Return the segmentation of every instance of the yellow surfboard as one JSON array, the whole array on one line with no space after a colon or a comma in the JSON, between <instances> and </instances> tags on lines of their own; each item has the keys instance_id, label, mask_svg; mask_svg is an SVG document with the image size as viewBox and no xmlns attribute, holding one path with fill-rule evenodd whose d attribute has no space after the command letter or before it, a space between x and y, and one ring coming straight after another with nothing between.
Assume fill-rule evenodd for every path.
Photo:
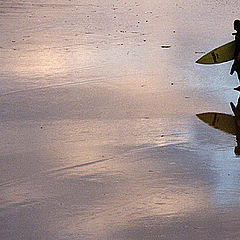
<instances>
[{"instance_id":1,"label":"yellow surfboard","mask_svg":"<svg viewBox=\"0 0 240 240\"><path fill-rule=\"evenodd\" d=\"M235 46L235 41L231 41L231 42L225 44L209 52L196 61L196 63L201 64L217 64L233 60L234 56Z\"/></svg>"},{"instance_id":2,"label":"yellow surfboard","mask_svg":"<svg viewBox=\"0 0 240 240\"><path fill-rule=\"evenodd\" d=\"M210 112L206 112L208 113L201 113L196 115L198 118L212 127L220 130L225 132L226 133L234 135L236 135L236 125L235 120L233 115L222 113Z\"/></svg>"}]
</instances>

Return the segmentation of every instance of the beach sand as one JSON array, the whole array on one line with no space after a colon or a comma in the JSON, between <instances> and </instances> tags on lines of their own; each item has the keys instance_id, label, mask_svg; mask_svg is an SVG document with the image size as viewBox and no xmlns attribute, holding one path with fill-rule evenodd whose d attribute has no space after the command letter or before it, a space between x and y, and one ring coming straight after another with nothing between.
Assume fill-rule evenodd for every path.
<instances>
[{"instance_id":1,"label":"beach sand","mask_svg":"<svg viewBox=\"0 0 240 240\"><path fill-rule=\"evenodd\" d=\"M186 240L197 239L236 240L240 238L240 159L234 155L235 137L211 128L196 118L197 113L211 111L231 113L229 102L237 103L238 93L232 89L239 84L236 75L230 76L231 62L219 65L205 66L194 64L198 58L212 49L232 40L233 22L238 16L239 3L233 0L227 1L181 1L163 0L97 1L63 0L17 1L0 1L0 132L0 239L7 240L17 239L28 240L36 239L61 240L122 240L157 239Z\"/></svg>"}]
</instances>

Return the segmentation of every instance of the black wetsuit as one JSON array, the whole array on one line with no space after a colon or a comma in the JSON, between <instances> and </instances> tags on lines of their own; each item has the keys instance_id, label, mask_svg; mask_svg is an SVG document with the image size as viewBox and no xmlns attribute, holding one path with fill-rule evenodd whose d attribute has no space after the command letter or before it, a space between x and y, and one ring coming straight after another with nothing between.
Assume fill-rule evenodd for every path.
<instances>
[{"instance_id":1,"label":"black wetsuit","mask_svg":"<svg viewBox=\"0 0 240 240\"><path fill-rule=\"evenodd\" d=\"M230 103L232 110L234 114L235 123L236 129L236 138L237 146L235 148L235 153L236 155L240 155L240 98L239 96L238 101L236 108L232 102Z\"/></svg>"},{"instance_id":2,"label":"black wetsuit","mask_svg":"<svg viewBox=\"0 0 240 240\"><path fill-rule=\"evenodd\" d=\"M239 56L240 52L240 31L237 31L235 35L235 39L236 47L234 55L234 62L231 69L230 74L232 75L235 70L238 76L239 82L240 80L240 54Z\"/></svg>"}]
</instances>

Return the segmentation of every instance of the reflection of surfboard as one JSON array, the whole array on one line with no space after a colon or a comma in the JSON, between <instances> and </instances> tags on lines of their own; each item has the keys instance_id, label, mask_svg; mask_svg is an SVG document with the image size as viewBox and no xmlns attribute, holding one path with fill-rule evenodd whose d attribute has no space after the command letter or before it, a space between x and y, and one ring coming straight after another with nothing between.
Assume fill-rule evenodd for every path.
<instances>
[{"instance_id":1,"label":"reflection of surfboard","mask_svg":"<svg viewBox=\"0 0 240 240\"><path fill-rule=\"evenodd\" d=\"M232 41L219 47L209 52L196 61L196 63L203 64L217 64L233 60L235 48L235 41Z\"/></svg>"},{"instance_id":2,"label":"reflection of surfboard","mask_svg":"<svg viewBox=\"0 0 240 240\"><path fill-rule=\"evenodd\" d=\"M205 113L197 114L197 117L201 120L214 128L218 129L225 132L229 134L236 135L236 128L234 116L229 114L212 112L209 112Z\"/></svg>"}]
</instances>

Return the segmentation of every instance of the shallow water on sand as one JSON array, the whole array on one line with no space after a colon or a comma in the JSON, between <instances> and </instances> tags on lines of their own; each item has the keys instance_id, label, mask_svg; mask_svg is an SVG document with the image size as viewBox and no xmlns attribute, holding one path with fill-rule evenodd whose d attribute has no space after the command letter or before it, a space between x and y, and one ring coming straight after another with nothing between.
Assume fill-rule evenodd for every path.
<instances>
[{"instance_id":1,"label":"shallow water on sand","mask_svg":"<svg viewBox=\"0 0 240 240\"><path fill-rule=\"evenodd\" d=\"M0 130L2 134L0 141L0 239L15 239L198 239L240 239L239 205L240 197L239 158L234 155L235 138L207 126L196 118L195 113L210 111L230 112L229 101L237 102L238 94L232 90L238 83L236 77L228 75L231 63L214 66L201 66L194 63L201 55L219 45L232 40L232 22L237 16L238 1L141 1L85 1L41 1L37 3L27 1L0 1L0 26L1 30L0 45Z\"/></svg>"}]
</instances>

